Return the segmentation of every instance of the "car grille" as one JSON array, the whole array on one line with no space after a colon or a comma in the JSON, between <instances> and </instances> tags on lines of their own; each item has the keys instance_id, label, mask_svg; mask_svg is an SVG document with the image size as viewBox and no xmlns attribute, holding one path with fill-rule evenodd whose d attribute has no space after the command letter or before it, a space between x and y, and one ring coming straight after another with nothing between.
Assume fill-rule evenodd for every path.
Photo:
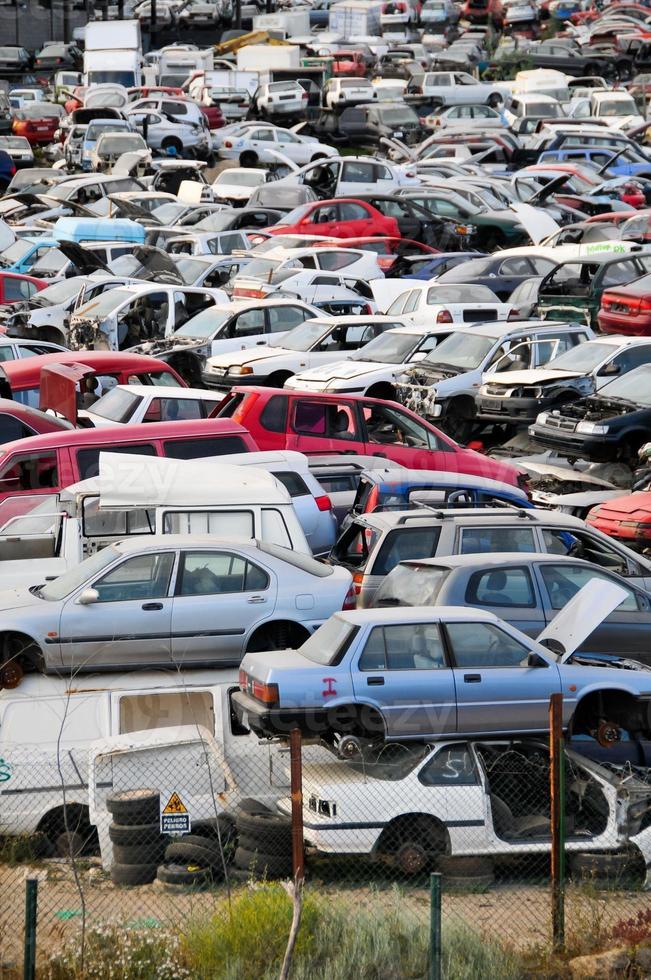
<instances>
[{"instance_id":1,"label":"car grille","mask_svg":"<svg viewBox=\"0 0 651 980\"><path fill-rule=\"evenodd\" d=\"M485 388L485 394L492 396L502 397L506 397L506 393L508 389L503 386L495 384L487 384Z\"/></svg>"},{"instance_id":2,"label":"car grille","mask_svg":"<svg viewBox=\"0 0 651 980\"><path fill-rule=\"evenodd\" d=\"M574 431L577 423L573 420L560 416L548 416L546 424L549 427L570 431Z\"/></svg>"}]
</instances>

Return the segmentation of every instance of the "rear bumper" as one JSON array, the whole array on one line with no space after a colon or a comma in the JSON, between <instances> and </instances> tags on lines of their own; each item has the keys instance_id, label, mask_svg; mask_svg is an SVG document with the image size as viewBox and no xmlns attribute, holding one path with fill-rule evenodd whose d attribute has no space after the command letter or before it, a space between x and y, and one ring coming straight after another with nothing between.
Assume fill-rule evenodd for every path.
<instances>
[{"instance_id":1,"label":"rear bumper","mask_svg":"<svg viewBox=\"0 0 651 980\"><path fill-rule=\"evenodd\" d=\"M291 731L298 728L305 737L316 737L325 733L329 727L325 710L316 708L312 709L295 707L286 709L269 707L257 701L240 690L232 695L232 706L239 723L260 735L267 737L288 737Z\"/></svg>"},{"instance_id":2,"label":"rear bumper","mask_svg":"<svg viewBox=\"0 0 651 980\"><path fill-rule=\"evenodd\" d=\"M632 316L609 312L600 311L597 316L599 328L603 333L610 334L622 334L632 336L651 336L651 311L643 313L642 315Z\"/></svg>"}]
</instances>

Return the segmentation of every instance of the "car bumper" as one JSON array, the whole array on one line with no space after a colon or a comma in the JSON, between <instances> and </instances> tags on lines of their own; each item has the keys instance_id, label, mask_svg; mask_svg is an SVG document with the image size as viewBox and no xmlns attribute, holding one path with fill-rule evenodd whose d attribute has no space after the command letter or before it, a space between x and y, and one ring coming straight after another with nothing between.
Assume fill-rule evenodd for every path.
<instances>
[{"instance_id":1,"label":"car bumper","mask_svg":"<svg viewBox=\"0 0 651 980\"><path fill-rule=\"evenodd\" d=\"M621 334L633 336L651 336L651 312L641 315L633 316L608 312L600 311L597 318L600 331L606 334Z\"/></svg>"},{"instance_id":2,"label":"car bumper","mask_svg":"<svg viewBox=\"0 0 651 980\"><path fill-rule=\"evenodd\" d=\"M605 435L593 436L545 426L534 425L529 427L529 435L540 445L576 458L582 458L600 462L610 462L615 458L619 442L617 438Z\"/></svg>"},{"instance_id":3,"label":"car bumper","mask_svg":"<svg viewBox=\"0 0 651 980\"><path fill-rule=\"evenodd\" d=\"M534 422L537 417L546 408L545 399L541 398L522 398L510 397L500 398L496 396L480 395L476 401L477 416L481 419L499 421L511 421L525 423Z\"/></svg>"},{"instance_id":4,"label":"car bumper","mask_svg":"<svg viewBox=\"0 0 651 980\"><path fill-rule=\"evenodd\" d=\"M202 373L202 382L205 387L218 391L222 391L226 394L235 386L267 386L268 376L255 376L229 377L216 375L204 370Z\"/></svg>"},{"instance_id":5,"label":"car bumper","mask_svg":"<svg viewBox=\"0 0 651 980\"><path fill-rule=\"evenodd\" d=\"M312 737L324 733L328 728L326 710L318 708L284 708L270 707L258 701L241 691L236 691L232 697L232 706L238 722L258 734L273 737L288 736L293 729L298 728L304 736Z\"/></svg>"}]
</instances>

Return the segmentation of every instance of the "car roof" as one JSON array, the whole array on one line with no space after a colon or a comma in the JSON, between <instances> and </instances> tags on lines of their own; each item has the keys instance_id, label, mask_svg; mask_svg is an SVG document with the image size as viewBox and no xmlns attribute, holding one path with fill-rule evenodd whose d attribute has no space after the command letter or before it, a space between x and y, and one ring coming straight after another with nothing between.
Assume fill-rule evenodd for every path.
<instances>
[{"instance_id":1,"label":"car roof","mask_svg":"<svg viewBox=\"0 0 651 980\"><path fill-rule=\"evenodd\" d=\"M441 471L409 469L391 470L392 471L375 470L362 474L365 478L378 484L386 484L388 488L398 489L402 486L406 489L412 487L416 490L420 487L424 489L430 488L469 488L501 491L505 494L511 494L522 498L524 504L527 500L526 492L515 487L486 477L461 473ZM436 509L436 504L432 505Z\"/></svg>"},{"instance_id":2,"label":"car roof","mask_svg":"<svg viewBox=\"0 0 651 980\"><path fill-rule=\"evenodd\" d=\"M402 607L398 608L384 608L361 609L337 612L334 617L344 620L352 625L360 626L368 624L377 625L391 624L408 622L436 621L451 617L459 617L469 620L489 622L498 622L498 617L489 611L463 606L444 606L438 607L424 606Z\"/></svg>"},{"instance_id":3,"label":"car roof","mask_svg":"<svg viewBox=\"0 0 651 980\"><path fill-rule=\"evenodd\" d=\"M0 377L5 376L12 386L17 389L38 383L41 368L59 364L87 366L98 372L104 371L129 370L135 373L146 371L169 371L169 366L157 358L146 355L125 352L107 351L82 351L58 351L36 357L4 362L0 366Z\"/></svg>"},{"instance_id":4,"label":"car roof","mask_svg":"<svg viewBox=\"0 0 651 980\"><path fill-rule=\"evenodd\" d=\"M525 527L529 524L535 525L547 522L570 529L586 529L585 522L573 516L539 508L520 508L515 505L511 507L447 508L439 510L431 509L421 511L405 509L398 511L377 511L356 517L354 523L362 524L382 530L390 530L397 526L402 526L415 523L430 524L437 524L441 522L467 522L472 526L479 518L487 524L515 523Z\"/></svg>"},{"instance_id":5,"label":"car roof","mask_svg":"<svg viewBox=\"0 0 651 980\"><path fill-rule=\"evenodd\" d=\"M142 537L137 535L113 544L122 553L128 553L157 550L164 546L175 547L191 547L203 549L226 548L231 549L249 549L257 550L259 546L255 539L237 540L230 538L222 539L217 537L195 534L166 534Z\"/></svg>"},{"instance_id":6,"label":"car roof","mask_svg":"<svg viewBox=\"0 0 651 980\"><path fill-rule=\"evenodd\" d=\"M487 554L468 554L404 560L399 565L420 567L425 566L455 568L469 568L510 567L514 564L530 564L534 562L574 565L578 564L594 570L596 574L604 570L587 561L568 555L562 555L550 553L516 552L500 552Z\"/></svg>"}]
</instances>

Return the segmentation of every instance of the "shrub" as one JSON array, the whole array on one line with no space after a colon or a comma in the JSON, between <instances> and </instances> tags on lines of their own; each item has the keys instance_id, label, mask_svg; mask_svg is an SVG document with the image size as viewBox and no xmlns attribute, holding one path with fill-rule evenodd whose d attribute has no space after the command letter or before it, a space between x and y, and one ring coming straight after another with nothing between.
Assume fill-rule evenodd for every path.
<instances>
[{"instance_id":1,"label":"shrub","mask_svg":"<svg viewBox=\"0 0 651 980\"><path fill-rule=\"evenodd\" d=\"M46 975L51 980L119 980L185 980L191 976L180 963L178 954L179 940L165 931L154 929L145 930L111 924L87 929L84 948L83 971L81 956L81 936L77 935L66 939L60 952L51 958Z\"/></svg>"}]
</instances>

